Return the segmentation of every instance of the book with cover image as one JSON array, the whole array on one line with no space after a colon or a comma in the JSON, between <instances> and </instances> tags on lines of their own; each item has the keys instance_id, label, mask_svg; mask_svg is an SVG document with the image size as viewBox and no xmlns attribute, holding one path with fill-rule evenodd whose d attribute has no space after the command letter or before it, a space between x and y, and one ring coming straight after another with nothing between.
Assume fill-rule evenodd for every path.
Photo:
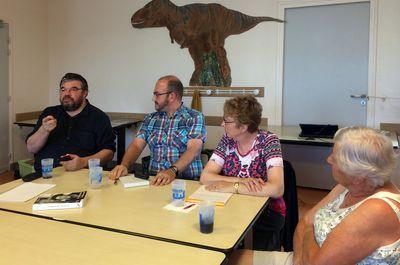
<instances>
[{"instance_id":1,"label":"book with cover image","mask_svg":"<svg viewBox=\"0 0 400 265\"><path fill-rule=\"evenodd\" d=\"M83 205L86 195L87 191L83 191L79 192L66 193L52 194L47 194L39 196L32 206L32 210L41 210L64 209L79 208L83 207Z\"/></svg>"},{"instance_id":2,"label":"book with cover image","mask_svg":"<svg viewBox=\"0 0 400 265\"><path fill-rule=\"evenodd\" d=\"M129 175L121 177L119 179L125 188L134 187L144 186L148 186L149 184L149 180L138 178L133 174L129 174Z\"/></svg>"}]
</instances>

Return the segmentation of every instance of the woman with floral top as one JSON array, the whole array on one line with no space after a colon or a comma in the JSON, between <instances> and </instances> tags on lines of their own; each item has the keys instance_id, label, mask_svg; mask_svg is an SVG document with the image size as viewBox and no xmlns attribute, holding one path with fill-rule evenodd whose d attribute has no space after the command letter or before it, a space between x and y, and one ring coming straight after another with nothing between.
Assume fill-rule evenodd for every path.
<instances>
[{"instance_id":1,"label":"woman with floral top","mask_svg":"<svg viewBox=\"0 0 400 265\"><path fill-rule=\"evenodd\" d=\"M259 128L261 120L262 107L255 97L250 95L244 95L227 100L224 105L224 115L222 123L225 133L202 172L200 181L211 191L228 192L258 196L267 196L272 198L268 208L264 211L254 227L253 234L253 248L261 250L280 250L281 243L280 232L284 224L284 219L286 208L282 197L284 189L283 170L283 163L279 139L272 133Z\"/></svg>"}]
</instances>

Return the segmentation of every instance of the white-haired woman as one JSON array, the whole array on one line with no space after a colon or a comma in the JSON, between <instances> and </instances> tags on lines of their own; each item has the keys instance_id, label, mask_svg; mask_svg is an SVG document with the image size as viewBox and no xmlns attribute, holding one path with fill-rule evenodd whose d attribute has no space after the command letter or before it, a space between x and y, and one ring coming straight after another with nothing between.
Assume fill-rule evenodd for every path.
<instances>
[{"instance_id":1,"label":"white-haired woman","mask_svg":"<svg viewBox=\"0 0 400 265\"><path fill-rule=\"evenodd\" d=\"M391 183L390 179L400 177L396 175L397 157L394 152L390 139L373 129L362 127L348 127L338 131L335 136L335 142L332 154L326 159L332 168L332 175L338 184L330 193L305 215L296 228L293 253L277 252L239 251L232 255L231 263L244 264L293 264L297 265L310 264L333 265L358 264L377 264L396 265L400 264L400 191Z\"/></svg>"}]
</instances>

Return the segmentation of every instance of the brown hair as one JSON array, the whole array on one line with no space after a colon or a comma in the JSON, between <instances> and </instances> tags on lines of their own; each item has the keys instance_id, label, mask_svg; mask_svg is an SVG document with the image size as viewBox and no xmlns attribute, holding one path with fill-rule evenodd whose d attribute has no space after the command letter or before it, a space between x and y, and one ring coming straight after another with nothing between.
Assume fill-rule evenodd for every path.
<instances>
[{"instance_id":1,"label":"brown hair","mask_svg":"<svg viewBox=\"0 0 400 265\"><path fill-rule=\"evenodd\" d=\"M81 89L84 90L88 90L88 84L86 80L83 76L80 75L75 73L66 73L62 78L60 82L60 88L61 88L64 82L74 81L78 81L81 82Z\"/></svg>"},{"instance_id":2,"label":"brown hair","mask_svg":"<svg viewBox=\"0 0 400 265\"><path fill-rule=\"evenodd\" d=\"M183 91L184 89L182 84L180 80L175 76L171 75L167 75L160 78L159 77L159 81L164 80L162 81L166 80L167 82L167 86L168 92L174 92L180 100L183 96Z\"/></svg>"},{"instance_id":3,"label":"brown hair","mask_svg":"<svg viewBox=\"0 0 400 265\"><path fill-rule=\"evenodd\" d=\"M228 115L233 117L239 124L248 125L248 132L252 133L258 130L261 121L262 107L261 105L253 95L242 95L228 100L225 102L223 112L224 110L224 115Z\"/></svg>"}]
</instances>

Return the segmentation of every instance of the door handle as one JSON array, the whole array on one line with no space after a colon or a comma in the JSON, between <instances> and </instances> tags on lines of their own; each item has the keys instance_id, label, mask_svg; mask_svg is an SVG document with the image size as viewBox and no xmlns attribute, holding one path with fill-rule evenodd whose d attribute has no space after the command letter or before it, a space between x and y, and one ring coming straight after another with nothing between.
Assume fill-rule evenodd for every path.
<instances>
[{"instance_id":1,"label":"door handle","mask_svg":"<svg viewBox=\"0 0 400 265\"><path fill-rule=\"evenodd\" d=\"M353 94L349 96L353 99L359 99L360 101L360 105L362 106L366 106L368 99L369 101L369 96L365 94L355 95L353 95Z\"/></svg>"},{"instance_id":2,"label":"door handle","mask_svg":"<svg viewBox=\"0 0 400 265\"><path fill-rule=\"evenodd\" d=\"M352 94L352 95L349 96L354 99L358 99L369 100L369 96L365 94L357 95Z\"/></svg>"}]
</instances>

